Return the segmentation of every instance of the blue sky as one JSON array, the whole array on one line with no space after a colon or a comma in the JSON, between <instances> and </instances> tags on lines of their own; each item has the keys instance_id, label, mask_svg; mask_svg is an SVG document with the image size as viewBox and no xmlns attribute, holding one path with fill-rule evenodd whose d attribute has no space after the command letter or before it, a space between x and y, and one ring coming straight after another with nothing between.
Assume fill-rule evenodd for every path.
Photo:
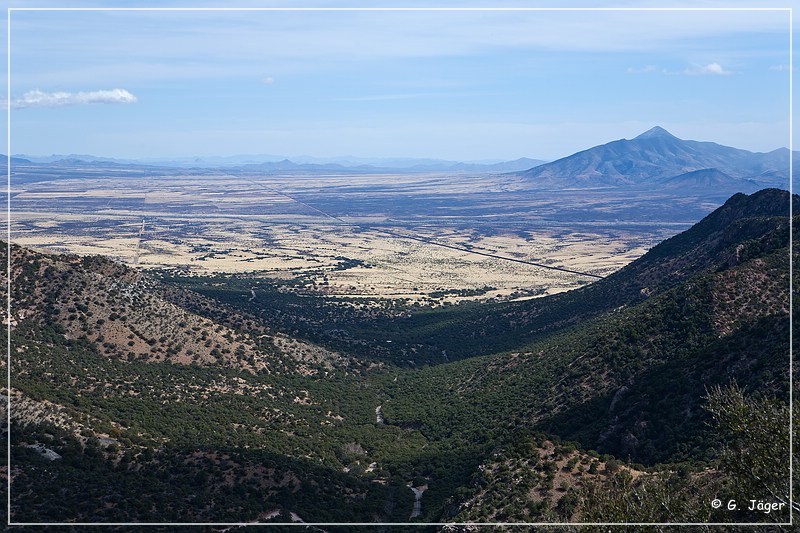
<instances>
[{"instance_id":1,"label":"blue sky","mask_svg":"<svg viewBox=\"0 0 800 533\"><path fill-rule=\"evenodd\" d=\"M433 157L464 160L533 158L554 159L595 144L634 136L658 123L682 138L708 140L761 152L788 145L789 19L788 12L742 11L568 11L331 12L327 11L191 12L13 11L11 18L11 58L12 154L86 153L125 158L251 154L384 157ZM226 4L203 2L11 2L11 6L215 7ZM594 6L650 7L658 4L643 2L583 3ZM238 2L243 7L295 6L299 3ZM564 3L508 2L508 7L560 6ZM406 3L402 6L476 6L469 3ZM309 2L303 6L348 6L344 3ZM691 1L690 6L719 5Z\"/></svg>"}]
</instances>

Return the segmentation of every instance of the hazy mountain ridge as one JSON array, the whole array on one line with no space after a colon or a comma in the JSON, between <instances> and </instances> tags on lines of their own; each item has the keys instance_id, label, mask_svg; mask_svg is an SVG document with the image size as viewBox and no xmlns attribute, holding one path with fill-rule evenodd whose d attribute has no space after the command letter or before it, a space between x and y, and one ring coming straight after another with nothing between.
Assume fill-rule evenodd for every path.
<instances>
[{"instance_id":1,"label":"hazy mountain ridge","mask_svg":"<svg viewBox=\"0 0 800 533\"><path fill-rule=\"evenodd\" d=\"M301 156L296 158L270 155L264 155L196 158L130 159L100 157L87 154L55 154L48 156L12 155L12 163L19 165L76 166L116 166L173 167L189 169L209 168L223 168L231 170L277 172L284 171L311 172L389 172L394 171L417 172L509 172L525 170L544 163L546 161L524 157L515 160L495 162L469 162L438 159L414 158L350 158L346 157L320 158ZM6 162L8 157L1 155L0 162Z\"/></svg>"},{"instance_id":2,"label":"hazy mountain ridge","mask_svg":"<svg viewBox=\"0 0 800 533\"><path fill-rule=\"evenodd\" d=\"M743 192L752 192L758 190L760 186L756 181L749 179L744 180L735 178L715 168L706 168L692 171L666 179L661 182L664 189L675 189L682 190L702 188L723 188L727 189L733 187L743 188Z\"/></svg>"},{"instance_id":3,"label":"hazy mountain ridge","mask_svg":"<svg viewBox=\"0 0 800 533\"><path fill-rule=\"evenodd\" d=\"M521 174L538 186L582 187L611 186L685 187L690 190L722 187L729 192L753 192L759 188L770 187L788 188L789 149L779 149L765 153L757 153L713 143L679 139L657 126L630 140L621 139L587 149L561 159L535 167ZM690 173L715 168L717 172L694 175Z\"/></svg>"},{"instance_id":4,"label":"hazy mountain ridge","mask_svg":"<svg viewBox=\"0 0 800 533\"><path fill-rule=\"evenodd\" d=\"M739 149L711 142L680 139L657 126L632 139L621 139L587 149L551 162L523 157L516 160L490 163L418 158L361 158L348 156L324 158L305 156L248 155L224 157L157 159L140 160L107 158L83 154L40 156L14 155L11 162L20 165L71 166L111 166L174 167L187 169L222 168L232 172L360 173L411 172L466 172L519 173L531 186L547 188L640 187L728 195L738 192L750 193L766 187L789 188L789 149L783 148L763 153ZM795 166L800 165L800 152L792 155Z\"/></svg>"},{"instance_id":5,"label":"hazy mountain ridge","mask_svg":"<svg viewBox=\"0 0 800 533\"><path fill-rule=\"evenodd\" d=\"M11 156L11 164L29 164L33 162L29 160L21 157L15 156ZM9 160L8 156L4 155L5 154L0 154L0 164L7 164Z\"/></svg>"}]
</instances>

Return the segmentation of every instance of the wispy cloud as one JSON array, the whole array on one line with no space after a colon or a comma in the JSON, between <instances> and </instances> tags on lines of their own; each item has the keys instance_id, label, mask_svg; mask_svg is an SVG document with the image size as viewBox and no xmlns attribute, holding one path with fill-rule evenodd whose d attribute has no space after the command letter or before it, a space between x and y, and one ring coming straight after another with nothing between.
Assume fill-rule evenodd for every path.
<instances>
[{"instance_id":1,"label":"wispy cloud","mask_svg":"<svg viewBox=\"0 0 800 533\"><path fill-rule=\"evenodd\" d=\"M710 75L725 76L733 74L733 71L728 70L718 63L715 62L704 65L695 65L682 71L671 70L653 65L647 65L643 67L630 67L626 69L626 73L631 74L644 74L659 73L665 75L688 75L692 76L703 75Z\"/></svg>"},{"instance_id":2,"label":"wispy cloud","mask_svg":"<svg viewBox=\"0 0 800 533\"><path fill-rule=\"evenodd\" d=\"M773 32L785 35L785 14L777 12L677 11L651 12L630 11L600 12L372 12L229 12L197 13L148 11L117 13L99 11L70 15L70 24L64 24L64 12L16 13L14 54L16 82L36 87L56 78L63 83L93 79L119 80L115 84L133 83L126 80L224 79L234 75L246 79L252 76L253 64L264 65L268 57L271 74L282 81L287 71L319 72L320 67L338 69L343 58L348 61L467 56L489 50L562 51L577 52L680 50L695 38L724 38L737 35L733 48L751 50L749 35ZM47 43L48 68L24 69L18 65L37 65L43 60L39 50Z\"/></svg>"},{"instance_id":3,"label":"wispy cloud","mask_svg":"<svg viewBox=\"0 0 800 533\"><path fill-rule=\"evenodd\" d=\"M402 100L428 97L433 96L442 96L437 93L399 93L397 94L385 94L348 97L335 98L336 101L357 102L380 101Z\"/></svg>"},{"instance_id":4,"label":"wispy cloud","mask_svg":"<svg viewBox=\"0 0 800 533\"><path fill-rule=\"evenodd\" d=\"M12 107L17 109L35 107L53 107L88 104L132 104L138 101L137 97L125 89L116 88L109 90L102 90L86 92L45 92L37 89L26 92L22 97L11 101Z\"/></svg>"},{"instance_id":5,"label":"wispy cloud","mask_svg":"<svg viewBox=\"0 0 800 533\"><path fill-rule=\"evenodd\" d=\"M647 65L643 67L630 67L625 71L630 74L653 73L663 71L654 65Z\"/></svg>"},{"instance_id":6,"label":"wispy cloud","mask_svg":"<svg viewBox=\"0 0 800 533\"><path fill-rule=\"evenodd\" d=\"M347 97L343 97L333 98L334 101L352 102L387 101L428 98L450 98L460 96L474 96L478 93L466 92L410 92L408 93L402 93L382 94Z\"/></svg>"},{"instance_id":7,"label":"wispy cloud","mask_svg":"<svg viewBox=\"0 0 800 533\"><path fill-rule=\"evenodd\" d=\"M260 81L265 85L273 85L275 82L274 78L272 76L268 76L264 78Z\"/></svg>"},{"instance_id":8,"label":"wispy cloud","mask_svg":"<svg viewBox=\"0 0 800 533\"><path fill-rule=\"evenodd\" d=\"M732 72L726 69L718 63L714 62L706 65L698 65L688 69L684 70L683 74L692 75L717 75L724 76L732 74Z\"/></svg>"},{"instance_id":9,"label":"wispy cloud","mask_svg":"<svg viewBox=\"0 0 800 533\"><path fill-rule=\"evenodd\" d=\"M780 65L775 65L770 67L770 70L781 72L790 71L792 70L792 67L788 65L782 64L778 64Z\"/></svg>"}]
</instances>

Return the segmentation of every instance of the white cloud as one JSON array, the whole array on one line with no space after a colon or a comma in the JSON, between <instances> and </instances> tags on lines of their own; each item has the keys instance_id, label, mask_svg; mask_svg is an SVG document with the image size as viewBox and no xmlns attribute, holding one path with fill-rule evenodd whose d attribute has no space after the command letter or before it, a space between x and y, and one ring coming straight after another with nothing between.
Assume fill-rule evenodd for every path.
<instances>
[{"instance_id":1,"label":"white cloud","mask_svg":"<svg viewBox=\"0 0 800 533\"><path fill-rule=\"evenodd\" d=\"M791 71L792 70L791 66L783 64L778 64L780 65L775 65L770 67L770 70L781 72L787 71Z\"/></svg>"},{"instance_id":2,"label":"white cloud","mask_svg":"<svg viewBox=\"0 0 800 533\"><path fill-rule=\"evenodd\" d=\"M136 96L124 89L114 88L116 89L74 93L66 92L55 92L49 93L37 89L26 92L22 97L12 101L12 107L17 108L42 107L56 107L60 106L101 103L106 104L115 104L119 103L126 104L136 103L138 100Z\"/></svg>"},{"instance_id":3,"label":"white cloud","mask_svg":"<svg viewBox=\"0 0 800 533\"><path fill-rule=\"evenodd\" d=\"M691 75L728 75L732 74L732 72L723 68L719 63L714 62L703 66L696 66L692 68L684 70L684 74Z\"/></svg>"},{"instance_id":4,"label":"white cloud","mask_svg":"<svg viewBox=\"0 0 800 533\"><path fill-rule=\"evenodd\" d=\"M266 77L261 80L263 84L268 85L273 85L275 82L274 78L270 76L269 76L267 77Z\"/></svg>"}]
</instances>

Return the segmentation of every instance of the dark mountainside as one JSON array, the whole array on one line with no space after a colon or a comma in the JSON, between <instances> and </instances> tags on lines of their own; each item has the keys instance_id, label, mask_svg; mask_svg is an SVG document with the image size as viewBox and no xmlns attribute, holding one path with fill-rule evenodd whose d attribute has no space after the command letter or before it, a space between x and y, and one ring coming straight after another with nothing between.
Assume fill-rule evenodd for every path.
<instances>
[{"instance_id":1,"label":"dark mountainside","mask_svg":"<svg viewBox=\"0 0 800 533\"><path fill-rule=\"evenodd\" d=\"M301 372L312 373L337 366L355 371L360 365L356 360L308 343L301 343L242 311L196 293L160 282L147 274L99 256L45 255L11 245L13 320L43 329L56 329L68 340L77 340L93 346L104 356L127 361L162 362L231 368L254 373L280 374Z\"/></svg>"},{"instance_id":2,"label":"dark mountainside","mask_svg":"<svg viewBox=\"0 0 800 533\"><path fill-rule=\"evenodd\" d=\"M786 246L789 210L788 193L775 189L767 189L751 195L736 194L723 205L690 229L657 245L643 256L606 278L579 289L551 296L520 302L495 304L465 305L456 310L440 309L392 319L393 328L403 332L401 336L392 336L389 324L384 320L364 321L356 331L363 335L424 346L424 353L431 354L431 362L442 362L441 351L446 349L449 360L500 351L515 350L549 334L583 322L599 314L635 304L666 291L686 280L699 275L731 267L750 256ZM796 194L793 198L793 212L800 213L800 204Z\"/></svg>"},{"instance_id":3,"label":"dark mountainside","mask_svg":"<svg viewBox=\"0 0 800 533\"><path fill-rule=\"evenodd\" d=\"M658 126L630 140L622 139L588 149L558 160L535 167L522 174L534 184L545 187L639 186L672 188L679 185L690 190L709 190L723 186L726 193L751 192L764 187L776 187L788 189L789 149L779 149L766 153L756 153L713 143L679 139ZM720 174L700 176L684 176L690 172L714 169Z\"/></svg>"},{"instance_id":4,"label":"dark mountainside","mask_svg":"<svg viewBox=\"0 0 800 533\"><path fill-rule=\"evenodd\" d=\"M319 317L308 315L306 330L267 319L244 297L235 277L217 279L214 291L188 292L191 280L158 279L102 258L45 255L12 246L12 412L13 516L22 521L291 521L291 512L308 522L409 521L414 497L407 485L426 486L419 520L439 522L457 518L544 521L573 520L597 512L587 495L613 491L619 472L634 472L638 483L655 483L672 472L685 472L669 490L702 506L671 508L669 519L774 521L778 515L713 513L705 498L736 477L720 459L723 442L713 429L706 398L710 387L736 382L751 397L780 406L788 393L789 193L769 188L751 195L737 194L689 230L666 241L610 277L571 293L513 304L462 307L373 318L353 317L347 339L319 332ZM399 365L395 351L371 349L393 339L420 368ZM433 365L436 349L463 360ZM748 497L769 496L754 487ZM800 197L793 196L793 211L800 209Z\"/></svg>"},{"instance_id":5,"label":"dark mountainside","mask_svg":"<svg viewBox=\"0 0 800 533\"><path fill-rule=\"evenodd\" d=\"M580 309L595 309L595 318L582 317L566 324L552 322L544 301L525 302L536 311L520 306L493 323L495 336L486 335L477 324L463 324L451 328L475 331L474 342L498 340L492 351L507 350L511 355L486 360L487 369L465 370L464 387L481 396L487 389L506 390L524 406L534 406L528 415L516 414L520 421L532 416L548 418L543 427L581 440L582 444L645 462L661 461L678 452L665 440L651 440L646 451L632 439L625 443L625 431L636 433L631 425L621 421L620 406L635 405L625 416L654 417L650 421L668 413L696 412L704 386L734 377L757 388L786 392L788 341L788 193L770 189L750 196L738 195L688 231L668 240L618 273L587 288L548 300L557 302L568 318ZM531 335L526 343L525 328L533 324L553 330L550 335ZM448 390L462 390L454 381L452 366L444 365L430 371L433 375L447 367ZM554 387L541 380L542 373L550 372L557 385L542 397L541 386ZM636 387L647 391L650 401L629 392ZM511 347L502 341L503 332L516 340ZM670 394L663 396L653 393L656 384ZM673 429L679 441L688 435ZM569 402L575 407L557 414ZM698 420L682 419L682 423L698 424ZM589 438L590 429L603 426ZM472 360L467 360L461 368L468 369ZM576 391L593 391L586 397ZM656 431L650 439L664 436Z\"/></svg>"}]
</instances>

